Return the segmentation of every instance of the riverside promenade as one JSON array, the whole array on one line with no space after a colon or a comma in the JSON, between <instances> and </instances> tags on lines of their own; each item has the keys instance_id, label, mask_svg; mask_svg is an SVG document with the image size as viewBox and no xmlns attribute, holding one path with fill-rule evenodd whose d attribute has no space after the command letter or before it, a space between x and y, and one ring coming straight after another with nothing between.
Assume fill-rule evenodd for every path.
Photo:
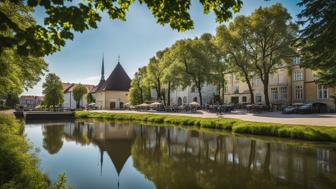
<instances>
[{"instance_id":1,"label":"riverside promenade","mask_svg":"<svg viewBox=\"0 0 336 189\"><path fill-rule=\"evenodd\" d=\"M283 114L279 112L271 112L253 113L249 113L245 111L234 111L230 113L225 113L220 115L215 113L211 113L204 111L198 111L195 113L178 113L168 112L146 111L140 111L118 110L92 110L92 112L100 112L123 113L136 113L143 114L147 113L156 114L161 114L174 115L187 116L207 118L214 118L218 117L229 118L234 118L246 121L263 122L275 123L288 124L302 125L325 126L331 126L336 127L336 113L314 114Z\"/></svg>"}]
</instances>

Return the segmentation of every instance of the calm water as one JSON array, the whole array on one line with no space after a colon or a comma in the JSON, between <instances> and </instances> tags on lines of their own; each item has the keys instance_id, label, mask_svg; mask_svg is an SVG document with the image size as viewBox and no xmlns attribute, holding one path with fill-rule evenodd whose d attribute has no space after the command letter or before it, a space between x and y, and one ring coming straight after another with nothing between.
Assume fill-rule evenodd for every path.
<instances>
[{"instance_id":1,"label":"calm water","mask_svg":"<svg viewBox=\"0 0 336 189\"><path fill-rule=\"evenodd\" d=\"M88 122L83 123L66 122L60 123L26 124L25 132L32 143L41 150L36 154L41 159L40 167L54 181L57 177L58 173L65 172L68 178L68 183L72 184L77 189L99 189L110 188L148 189L155 188L164 189L231 188L237 189L272 188L316 188L327 189L336 188L336 145L331 144L306 147L303 143L269 142L262 140L256 140L246 137L239 137L231 135L220 135L184 130L179 128L144 126L140 124Z\"/></svg>"}]
</instances>

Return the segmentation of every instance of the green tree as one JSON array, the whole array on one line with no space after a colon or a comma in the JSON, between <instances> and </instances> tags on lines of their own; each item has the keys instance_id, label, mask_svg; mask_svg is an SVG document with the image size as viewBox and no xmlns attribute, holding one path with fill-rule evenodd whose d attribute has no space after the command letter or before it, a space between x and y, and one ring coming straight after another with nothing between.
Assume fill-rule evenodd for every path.
<instances>
[{"instance_id":1,"label":"green tree","mask_svg":"<svg viewBox=\"0 0 336 189\"><path fill-rule=\"evenodd\" d=\"M199 96L200 103L202 106L202 94L201 90L203 85L211 80L211 73L213 70L213 60L211 60L212 57L207 55L206 47L203 39L194 39L190 39L177 41L171 48L173 55L174 53L176 63L180 64L182 68L181 73L183 73L181 79L181 87L191 86L197 89Z\"/></svg>"},{"instance_id":2,"label":"green tree","mask_svg":"<svg viewBox=\"0 0 336 189\"><path fill-rule=\"evenodd\" d=\"M17 46L19 54L33 54L39 56L43 56L58 51L61 47L65 45L66 40L73 39L73 32L82 32L88 29L97 28L98 22L101 21L101 14L106 11L111 19L126 20L126 14L131 4L137 2L133 0L125 0L121 1L115 0L99 0L79 1L73 2L69 5L66 0L29 0L25 1L21 0L11 0L12 5L28 5L30 13L36 7L43 7L45 10L44 25L34 24L28 27L21 27L5 12L0 9L0 31L9 31L8 35L0 34L0 51L2 52L4 48ZM141 4L145 4L157 20L158 23L162 25L169 24L174 29L181 31L193 28L193 22L190 17L189 11L192 0L181 1L177 0L164 1L158 0L138 0ZM213 0L199 0L203 7L204 13L207 14L212 11L215 13L217 22L222 22L232 17L232 14L240 9L242 4L242 0L227 0L223 1Z\"/></svg>"},{"instance_id":3,"label":"green tree","mask_svg":"<svg viewBox=\"0 0 336 189\"><path fill-rule=\"evenodd\" d=\"M244 16L237 16L233 22L229 24L229 27L223 26L219 26L217 29L215 42L220 50L222 55L228 63L229 70L234 73L240 78L242 78L242 81L246 82L248 86L251 98L251 103L254 104L254 95L252 85L252 80L254 75L253 66L251 63L251 58L248 52L248 47L244 46L249 43L249 31L247 26L248 22L248 18Z\"/></svg>"},{"instance_id":4,"label":"green tree","mask_svg":"<svg viewBox=\"0 0 336 189\"><path fill-rule=\"evenodd\" d=\"M79 108L80 106L80 102L82 99L88 92L87 88L83 85L79 83L80 84L75 85L74 89L73 90L73 95L74 99L76 102L76 108Z\"/></svg>"},{"instance_id":5,"label":"green tree","mask_svg":"<svg viewBox=\"0 0 336 189\"><path fill-rule=\"evenodd\" d=\"M143 103L143 90L141 86L141 80L140 73L138 72L136 72L134 77L131 82L128 98L130 104L135 105Z\"/></svg>"},{"instance_id":6,"label":"green tree","mask_svg":"<svg viewBox=\"0 0 336 189\"><path fill-rule=\"evenodd\" d=\"M154 88L157 94L157 100L163 100L162 89L163 76L165 68L165 66L162 62L161 60L164 53L164 51L158 51L156 54L156 56L151 58L148 65L147 66L147 78L152 85L150 86Z\"/></svg>"},{"instance_id":7,"label":"green tree","mask_svg":"<svg viewBox=\"0 0 336 189\"><path fill-rule=\"evenodd\" d=\"M270 74L279 67L291 62L291 58L295 55L293 48L291 46L296 38L297 25L290 22L291 20L291 16L281 4L276 4L269 7L259 8L254 11L251 16L248 16L246 25L248 32L247 40L244 47L252 60L252 65L253 65L255 74L260 78L263 84L266 106L270 107L270 102L268 93L269 79Z\"/></svg>"},{"instance_id":8,"label":"green tree","mask_svg":"<svg viewBox=\"0 0 336 189\"><path fill-rule=\"evenodd\" d=\"M208 77L209 77L207 82L210 83L215 84L213 85L217 86L218 94L221 94L221 90L223 91L222 95L222 99L220 99L220 96L216 96L219 97L218 101L224 101L225 75L224 75L227 70L227 66L225 60L225 56L221 52L220 54L220 49L216 44L216 39L212 35L208 33L205 33L201 35L200 39L203 41L204 47L202 50L209 61L209 71L210 73Z\"/></svg>"},{"instance_id":9,"label":"green tree","mask_svg":"<svg viewBox=\"0 0 336 189\"><path fill-rule=\"evenodd\" d=\"M6 104L5 102L6 107L11 108L15 108L16 105L19 104L19 98L17 94L14 94L9 92L6 97Z\"/></svg>"},{"instance_id":10,"label":"green tree","mask_svg":"<svg viewBox=\"0 0 336 189\"><path fill-rule=\"evenodd\" d=\"M298 47L300 48L300 53L302 61L303 66L317 71L319 77L318 82L325 85L332 86L336 86L336 34L335 36L336 30L336 7L336 1L330 0L319 1L311 0L301 0L299 5L303 7L302 11L299 15L300 20L299 23L304 27L300 32Z\"/></svg>"},{"instance_id":11,"label":"green tree","mask_svg":"<svg viewBox=\"0 0 336 189\"><path fill-rule=\"evenodd\" d=\"M5 48L0 51L0 96L5 96L9 93L13 94L18 95L23 92L23 89L28 89L35 85L40 79L40 77L47 68L47 64L45 62L42 57L26 55L22 55L18 54L18 46L10 46L12 47ZM29 27L36 22L35 21L30 14L31 8L21 5L16 5L8 1L0 1L0 12L6 14L11 21L15 23L18 27L23 28ZM0 27L0 36L11 36L8 27ZM7 42L0 37L0 46ZM1 20L4 18L0 16L0 26L3 26Z\"/></svg>"},{"instance_id":12,"label":"green tree","mask_svg":"<svg viewBox=\"0 0 336 189\"><path fill-rule=\"evenodd\" d=\"M150 82L147 77L147 66L144 66L144 67L137 69L139 70L135 73L134 77L131 82L130 92L128 96L129 102L133 105L140 104L146 101L147 101L151 100L150 87Z\"/></svg>"},{"instance_id":13,"label":"green tree","mask_svg":"<svg viewBox=\"0 0 336 189\"><path fill-rule=\"evenodd\" d=\"M56 106L63 103L64 99L63 88L62 83L60 79L57 75L53 73L49 73L46 78L45 82L43 84L43 93L45 96L44 100L46 104L48 107L52 106L54 111L55 111Z\"/></svg>"},{"instance_id":14,"label":"green tree","mask_svg":"<svg viewBox=\"0 0 336 189\"><path fill-rule=\"evenodd\" d=\"M183 77L183 69L182 65L175 61L176 56L175 58L174 52L170 49L167 49L167 50L162 58L162 62L161 62L165 68L163 72L162 81L164 83L167 93L166 91L167 97L167 105L170 106L170 95L171 91L177 89L180 85L181 87L181 80Z\"/></svg>"},{"instance_id":15,"label":"green tree","mask_svg":"<svg viewBox=\"0 0 336 189\"><path fill-rule=\"evenodd\" d=\"M88 93L87 95L87 99L86 99L88 104L96 102L95 101L95 100L92 94L93 93Z\"/></svg>"}]
</instances>

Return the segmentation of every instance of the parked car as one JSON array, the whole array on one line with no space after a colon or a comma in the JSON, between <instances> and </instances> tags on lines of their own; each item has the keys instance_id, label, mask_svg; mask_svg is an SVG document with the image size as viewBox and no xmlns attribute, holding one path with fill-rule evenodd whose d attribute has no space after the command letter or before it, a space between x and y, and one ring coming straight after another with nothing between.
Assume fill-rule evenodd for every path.
<instances>
[{"instance_id":1,"label":"parked car","mask_svg":"<svg viewBox=\"0 0 336 189\"><path fill-rule=\"evenodd\" d=\"M285 114L294 114L298 112L298 108L300 107L296 106L291 105L293 106L288 106L282 109L282 113Z\"/></svg>"},{"instance_id":2,"label":"parked car","mask_svg":"<svg viewBox=\"0 0 336 189\"><path fill-rule=\"evenodd\" d=\"M327 105L323 103L315 102L317 103L307 103L299 107L297 112L300 113L304 114L309 113L326 113L327 111Z\"/></svg>"}]
</instances>

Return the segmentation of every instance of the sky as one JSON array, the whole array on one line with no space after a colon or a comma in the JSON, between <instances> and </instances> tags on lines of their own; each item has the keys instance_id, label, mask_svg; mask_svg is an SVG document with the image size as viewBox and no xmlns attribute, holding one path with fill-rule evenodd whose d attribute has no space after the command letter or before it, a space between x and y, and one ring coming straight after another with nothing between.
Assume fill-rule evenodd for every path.
<instances>
[{"instance_id":1,"label":"sky","mask_svg":"<svg viewBox=\"0 0 336 189\"><path fill-rule=\"evenodd\" d=\"M155 19L146 6L135 3L132 5L127 13L126 21L110 20L105 12L102 15L102 20L98 25L97 29L88 30L82 33L75 33L73 41L67 41L66 45L58 52L44 58L48 64L48 72L55 73L61 78L62 82L71 82L97 85L100 79L100 74L102 58L104 53L105 69L105 78L107 78L117 63L118 56L120 56L120 62L130 77L132 78L135 72L141 67L147 64L150 58L154 56L157 51L164 49L170 46L177 40L187 38L193 38L204 33L208 33L215 34L216 27L220 25L229 23L230 21L221 24L216 22L214 13L204 14L199 1L193 0L190 12L192 20L194 21L194 29L185 32L181 32L171 29L169 25L163 26L157 23ZM300 7L297 6L298 0L243 0L244 3L240 12L233 16L244 15L250 15L256 8L268 6L277 3L282 3L287 9L294 19L300 11ZM34 87L23 93L23 95L42 95L42 85L46 76L42 76L40 82ZM33 15L39 23L43 23L43 11L37 9Z\"/></svg>"}]
</instances>

